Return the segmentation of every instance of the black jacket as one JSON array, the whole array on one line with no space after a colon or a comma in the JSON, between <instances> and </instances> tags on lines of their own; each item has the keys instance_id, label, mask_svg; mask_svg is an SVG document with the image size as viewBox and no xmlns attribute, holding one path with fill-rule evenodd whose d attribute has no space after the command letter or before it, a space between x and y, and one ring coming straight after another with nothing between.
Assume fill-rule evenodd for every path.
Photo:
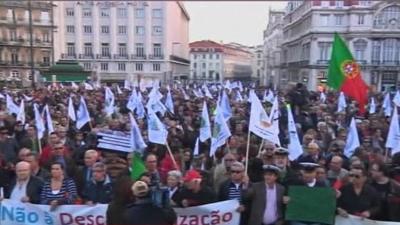
<instances>
[{"instance_id":1,"label":"black jacket","mask_svg":"<svg viewBox=\"0 0 400 225\"><path fill-rule=\"evenodd\" d=\"M42 189L43 185L43 181L42 181L36 177L31 176L29 179L26 189L26 196L29 197L30 201L30 203L37 204L41 203L40 202L40 196ZM16 184L16 180L14 179L10 185L8 189L5 190L5 194L4 192L6 198L10 198L12 192Z\"/></svg>"},{"instance_id":2,"label":"black jacket","mask_svg":"<svg viewBox=\"0 0 400 225\"><path fill-rule=\"evenodd\" d=\"M123 218L123 224L119 223L118 225L174 225L178 217L172 208L160 208L152 204L150 200L146 200L138 199L136 202L125 210ZM109 225L114 225L113 223Z\"/></svg>"},{"instance_id":3,"label":"black jacket","mask_svg":"<svg viewBox=\"0 0 400 225\"><path fill-rule=\"evenodd\" d=\"M107 177L105 181L100 183L96 182L93 179L92 181L87 183L82 193L82 197L84 201L92 201L93 203L97 203L106 204L110 202L111 202L113 196L112 185L109 178Z\"/></svg>"},{"instance_id":4,"label":"black jacket","mask_svg":"<svg viewBox=\"0 0 400 225\"><path fill-rule=\"evenodd\" d=\"M229 196L229 192L230 186L232 183L231 179L229 179L221 183L221 184L218 191L218 201L221 201L230 200ZM240 189L242 189L241 186L243 185L240 185Z\"/></svg>"}]
</instances>

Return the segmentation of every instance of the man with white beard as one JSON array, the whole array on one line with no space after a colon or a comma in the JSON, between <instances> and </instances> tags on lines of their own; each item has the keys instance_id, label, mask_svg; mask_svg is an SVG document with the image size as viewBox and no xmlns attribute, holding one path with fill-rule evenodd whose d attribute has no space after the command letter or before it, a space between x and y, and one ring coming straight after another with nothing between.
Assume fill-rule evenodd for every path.
<instances>
[{"instance_id":1,"label":"man with white beard","mask_svg":"<svg viewBox=\"0 0 400 225\"><path fill-rule=\"evenodd\" d=\"M285 186L286 187L293 183L299 176L290 166L290 162L288 158L289 152L284 148L277 148L274 153L274 165L278 167L280 170L280 174L278 182Z\"/></svg>"}]
</instances>

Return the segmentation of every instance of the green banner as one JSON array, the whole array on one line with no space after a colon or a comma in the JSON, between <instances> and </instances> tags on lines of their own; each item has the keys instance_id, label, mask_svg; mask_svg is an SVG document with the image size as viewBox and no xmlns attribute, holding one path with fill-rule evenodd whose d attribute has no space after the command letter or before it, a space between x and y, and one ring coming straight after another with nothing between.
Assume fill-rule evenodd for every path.
<instances>
[{"instance_id":1,"label":"green banner","mask_svg":"<svg viewBox=\"0 0 400 225\"><path fill-rule=\"evenodd\" d=\"M312 222L328 224L334 224L335 213L336 209L336 202L335 191L331 188L327 188L299 186L289 186L289 194L290 200L286 210L285 218L286 220L295 221Z\"/></svg>"}]
</instances>

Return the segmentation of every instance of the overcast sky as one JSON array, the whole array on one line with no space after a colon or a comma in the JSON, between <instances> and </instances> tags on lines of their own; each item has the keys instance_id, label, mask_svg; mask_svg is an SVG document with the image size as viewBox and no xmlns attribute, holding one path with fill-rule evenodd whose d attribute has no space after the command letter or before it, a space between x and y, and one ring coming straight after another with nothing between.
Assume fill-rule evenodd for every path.
<instances>
[{"instance_id":1,"label":"overcast sky","mask_svg":"<svg viewBox=\"0 0 400 225\"><path fill-rule=\"evenodd\" d=\"M190 23L190 42L194 41L208 39L216 41L231 42L235 42L247 45L257 45L263 43L263 31L266 27L268 19L268 11L270 7L273 9L284 9L287 3L283 1L247 2L212 2L208 1L204 2L200 1L186 1L184 4L191 18Z\"/></svg>"}]
</instances>

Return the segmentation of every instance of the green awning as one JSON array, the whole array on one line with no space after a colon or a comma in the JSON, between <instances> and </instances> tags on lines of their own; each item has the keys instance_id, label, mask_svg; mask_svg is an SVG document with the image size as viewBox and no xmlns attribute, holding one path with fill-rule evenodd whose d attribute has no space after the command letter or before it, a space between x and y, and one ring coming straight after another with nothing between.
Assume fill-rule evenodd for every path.
<instances>
[{"instance_id":1,"label":"green awning","mask_svg":"<svg viewBox=\"0 0 400 225\"><path fill-rule=\"evenodd\" d=\"M76 61L68 60L59 60L56 64L50 67L48 71L43 71L42 75L46 82L79 82L87 80L90 75L91 71L85 71L81 65Z\"/></svg>"}]
</instances>

